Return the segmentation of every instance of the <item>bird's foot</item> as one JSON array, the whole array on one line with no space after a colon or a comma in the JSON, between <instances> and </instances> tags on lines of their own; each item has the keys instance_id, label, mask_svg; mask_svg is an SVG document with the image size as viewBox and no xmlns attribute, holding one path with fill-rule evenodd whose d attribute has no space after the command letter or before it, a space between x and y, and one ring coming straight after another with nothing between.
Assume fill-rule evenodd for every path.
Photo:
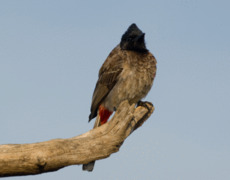
<instances>
[{"instance_id":1,"label":"bird's foot","mask_svg":"<svg viewBox=\"0 0 230 180\"><path fill-rule=\"evenodd\" d=\"M130 134L143 124L148 117L150 116L154 109L154 107L152 103L151 102L143 101L145 102L141 101L138 101L137 105L138 106L136 107L141 106L145 108L146 108L147 111L143 116L138 122L136 121L135 117L133 117L130 124L131 132Z\"/></svg>"},{"instance_id":2,"label":"bird's foot","mask_svg":"<svg viewBox=\"0 0 230 180\"><path fill-rule=\"evenodd\" d=\"M134 130L141 126L149 116L150 116L154 109L153 107L154 107L152 103L150 102L145 101L143 102L144 101L140 101L137 103L137 107L140 106L141 106L147 109L147 112L145 114L141 119L135 126L133 130Z\"/></svg>"},{"instance_id":3,"label":"bird's foot","mask_svg":"<svg viewBox=\"0 0 230 180\"><path fill-rule=\"evenodd\" d=\"M148 111L149 112L152 110L149 108L154 106L153 105L151 102L145 101L138 101L137 106L141 106L146 108ZM149 107L149 106L150 106L150 107Z\"/></svg>"}]
</instances>

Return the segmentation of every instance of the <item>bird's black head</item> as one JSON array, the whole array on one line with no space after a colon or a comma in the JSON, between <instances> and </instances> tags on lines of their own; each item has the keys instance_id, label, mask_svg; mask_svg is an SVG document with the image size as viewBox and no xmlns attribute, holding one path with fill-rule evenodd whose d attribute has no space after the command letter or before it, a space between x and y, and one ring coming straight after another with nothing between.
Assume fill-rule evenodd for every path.
<instances>
[{"instance_id":1,"label":"bird's black head","mask_svg":"<svg viewBox=\"0 0 230 180\"><path fill-rule=\"evenodd\" d=\"M144 53L149 51L146 48L144 36L145 36L145 33L142 32L136 25L137 24L131 24L127 30L123 35L121 39L120 46L122 50L128 50L140 52L142 52Z\"/></svg>"}]
</instances>

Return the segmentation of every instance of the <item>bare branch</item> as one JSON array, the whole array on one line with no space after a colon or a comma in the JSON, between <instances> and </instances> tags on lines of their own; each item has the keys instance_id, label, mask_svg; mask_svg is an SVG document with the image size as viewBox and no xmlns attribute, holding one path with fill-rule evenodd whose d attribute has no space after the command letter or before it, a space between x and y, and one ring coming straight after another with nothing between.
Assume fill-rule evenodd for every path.
<instances>
[{"instance_id":1,"label":"bare branch","mask_svg":"<svg viewBox=\"0 0 230 180\"><path fill-rule=\"evenodd\" d=\"M139 105L136 109L134 104L130 106L128 102L126 101L121 103L114 116L109 122L101 126L83 134L69 139L56 139L44 142L29 144L16 144L0 145L0 177L39 174L41 173L55 171L61 168L71 165L76 165L85 164L95 160L103 159L109 157L113 153L117 152L124 141L131 133L134 130L141 126L149 117L154 110L152 103L146 103L148 108Z\"/></svg>"}]
</instances>

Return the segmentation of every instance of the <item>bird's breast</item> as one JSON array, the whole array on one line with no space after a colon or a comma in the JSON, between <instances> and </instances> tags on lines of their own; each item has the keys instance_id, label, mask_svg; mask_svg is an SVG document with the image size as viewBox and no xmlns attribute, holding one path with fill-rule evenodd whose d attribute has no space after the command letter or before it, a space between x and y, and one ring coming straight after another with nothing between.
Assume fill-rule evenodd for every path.
<instances>
[{"instance_id":1,"label":"bird's breast","mask_svg":"<svg viewBox=\"0 0 230 180\"><path fill-rule=\"evenodd\" d=\"M144 59L134 59L136 58L131 59L127 58L125 62L123 64L123 69L118 78L118 80L116 84L107 96L104 101L104 105L111 111L118 107L118 106L122 101L127 100L131 103L130 104L136 103L147 95L152 85L155 74L154 66L154 62L149 61Z\"/></svg>"}]
</instances>

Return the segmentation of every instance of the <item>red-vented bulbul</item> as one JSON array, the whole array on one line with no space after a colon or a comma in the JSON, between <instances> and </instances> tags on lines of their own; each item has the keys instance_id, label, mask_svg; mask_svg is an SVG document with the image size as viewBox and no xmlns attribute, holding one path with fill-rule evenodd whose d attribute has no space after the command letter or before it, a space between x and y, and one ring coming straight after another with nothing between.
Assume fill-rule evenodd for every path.
<instances>
[{"instance_id":1,"label":"red-vented bulbul","mask_svg":"<svg viewBox=\"0 0 230 180\"><path fill-rule=\"evenodd\" d=\"M91 107L91 112L89 116L89 121L97 116L94 127L95 128L107 122L107 121L110 116L116 109L123 100L128 100L130 104L137 104L140 100L146 96L150 89L153 83L154 78L156 73L156 60L154 56L149 51L146 47L144 38L145 34L135 25L137 24L132 24L122 36L120 44L115 47L109 55L104 63L100 69L98 79L93 95ZM94 166L95 161L83 165L83 170L92 171Z\"/></svg>"}]
</instances>

